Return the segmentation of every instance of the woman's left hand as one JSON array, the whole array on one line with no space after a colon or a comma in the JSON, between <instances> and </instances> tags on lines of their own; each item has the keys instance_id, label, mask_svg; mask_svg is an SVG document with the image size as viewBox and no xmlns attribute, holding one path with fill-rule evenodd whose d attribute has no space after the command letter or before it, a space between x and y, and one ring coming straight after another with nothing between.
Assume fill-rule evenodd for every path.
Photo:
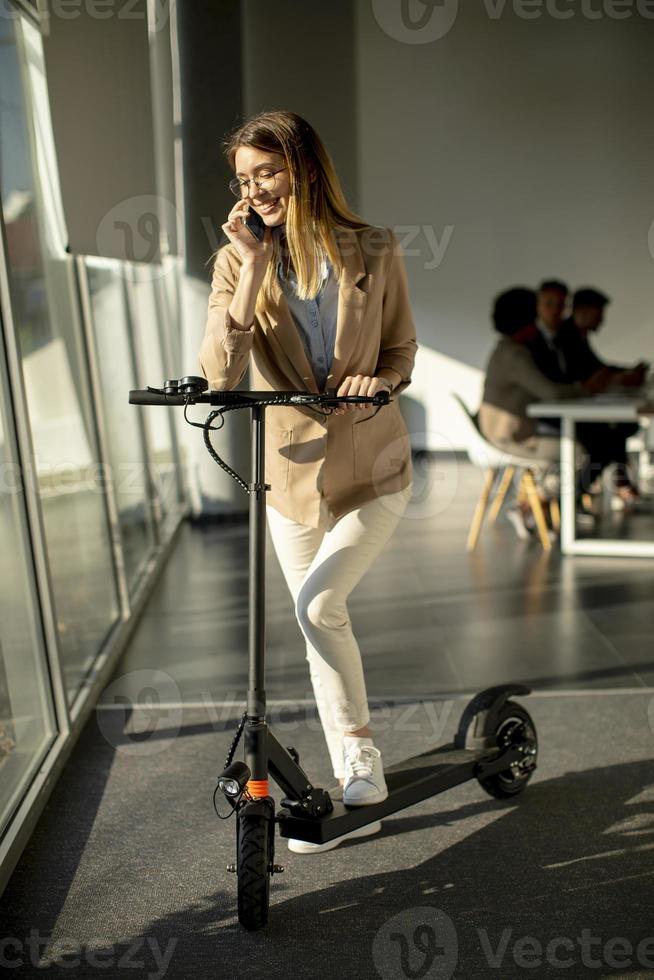
<instances>
[{"instance_id":1,"label":"woman's left hand","mask_svg":"<svg viewBox=\"0 0 654 980\"><path fill-rule=\"evenodd\" d=\"M391 390L391 386L387 379L375 377L357 375L346 377L337 391L337 396L351 396L372 397L380 390ZM339 415L350 410L371 408L369 404L345 403L335 407L334 412Z\"/></svg>"}]
</instances>

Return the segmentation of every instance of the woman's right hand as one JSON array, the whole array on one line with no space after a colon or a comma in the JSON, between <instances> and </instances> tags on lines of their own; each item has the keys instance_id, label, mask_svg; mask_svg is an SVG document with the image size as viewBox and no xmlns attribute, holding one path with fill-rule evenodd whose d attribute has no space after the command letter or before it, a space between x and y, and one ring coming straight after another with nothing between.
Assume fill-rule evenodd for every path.
<instances>
[{"instance_id":1,"label":"woman's right hand","mask_svg":"<svg viewBox=\"0 0 654 980\"><path fill-rule=\"evenodd\" d=\"M229 240L236 248L244 262L256 267L261 267L265 269L272 253L272 232L269 226L265 228L263 241L259 241L244 224L250 208L248 201L244 198L236 203L230 212L227 221L222 225L222 229Z\"/></svg>"}]
</instances>

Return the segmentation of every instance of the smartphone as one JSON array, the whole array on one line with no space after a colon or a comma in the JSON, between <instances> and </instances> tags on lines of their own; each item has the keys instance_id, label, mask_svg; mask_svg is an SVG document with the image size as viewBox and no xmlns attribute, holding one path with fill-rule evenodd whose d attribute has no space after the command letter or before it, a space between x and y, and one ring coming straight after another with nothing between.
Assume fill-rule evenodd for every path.
<instances>
[{"instance_id":1,"label":"smartphone","mask_svg":"<svg viewBox=\"0 0 654 980\"><path fill-rule=\"evenodd\" d=\"M260 215L250 207L248 214L245 220L245 225L258 241L263 241L266 227L265 223Z\"/></svg>"}]
</instances>

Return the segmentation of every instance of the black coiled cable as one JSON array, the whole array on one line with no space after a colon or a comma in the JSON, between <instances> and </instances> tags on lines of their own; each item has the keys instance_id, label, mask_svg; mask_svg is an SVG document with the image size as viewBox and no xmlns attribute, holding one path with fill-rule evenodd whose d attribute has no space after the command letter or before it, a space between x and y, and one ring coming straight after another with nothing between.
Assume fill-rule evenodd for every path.
<instances>
[{"instance_id":1,"label":"black coiled cable","mask_svg":"<svg viewBox=\"0 0 654 980\"><path fill-rule=\"evenodd\" d=\"M203 437L206 448L212 458L219 466L233 478L246 493L252 492L247 482L223 460L219 456L211 444L209 431L220 431L225 423L218 426L212 426L211 422L218 416L222 418L225 412L261 405L289 405L288 399L283 398L273 399L263 402L254 400L245 400L237 404L223 406L210 412L203 424L194 422L187 417L188 400L185 404L184 411L185 422L193 426L203 428ZM327 417L333 413L332 408L325 411L318 409L306 404L303 407L322 417Z\"/></svg>"}]
</instances>

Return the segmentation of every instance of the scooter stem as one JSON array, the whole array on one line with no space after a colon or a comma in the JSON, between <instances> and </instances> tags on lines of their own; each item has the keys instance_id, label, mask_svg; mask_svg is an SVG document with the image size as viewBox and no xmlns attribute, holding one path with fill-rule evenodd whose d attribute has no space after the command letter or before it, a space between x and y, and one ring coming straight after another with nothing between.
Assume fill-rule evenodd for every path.
<instances>
[{"instance_id":1,"label":"scooter stem","mask_svg":"<svg viewBox=\"0 0 654 980\"><path fill-rule=\"evenodd\" d=\"M267 727L265 722L266 702L264 683L265 661L265 562L266 540L266 493L270 486L264 483L265 473L265 405L252 405L251 410L251 471L254 482L250 485L249 504L249 671L247 701L247 720L245 730L245 747L248 764L254 780L263 780L267 778L268 762L265 737L257 737L266 733Z\"/></svg>"}]
</instances>

